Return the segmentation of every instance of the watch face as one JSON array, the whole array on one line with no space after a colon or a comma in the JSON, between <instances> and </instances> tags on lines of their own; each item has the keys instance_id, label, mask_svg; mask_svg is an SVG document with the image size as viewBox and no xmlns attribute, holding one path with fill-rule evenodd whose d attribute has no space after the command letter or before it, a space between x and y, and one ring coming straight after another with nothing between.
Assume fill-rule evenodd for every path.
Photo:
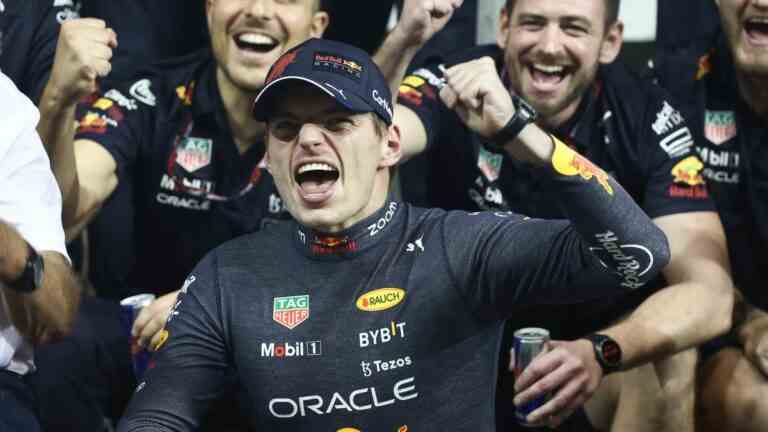
<instances>
[{"instance_id":1,"label":"watch face","mask_svg":"<svg viewBox=\"0 0 768 432\"><path fill-rule=\"evenodd\" d=\"M601 355L605 362L611 365L618 365L621 361L621 349L615 341L609 340L604 340L600 345L600 351Z\"/></svg>"}]
</instances>

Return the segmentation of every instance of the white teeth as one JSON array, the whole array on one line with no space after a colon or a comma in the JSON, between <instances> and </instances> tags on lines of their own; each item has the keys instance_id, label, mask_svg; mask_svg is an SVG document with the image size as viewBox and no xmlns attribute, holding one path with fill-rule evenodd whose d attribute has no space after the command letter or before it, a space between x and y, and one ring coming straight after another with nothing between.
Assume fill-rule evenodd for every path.
<instances>
[{"instance_id":1,"label":"white teeth","mask_svg":"<svg viewBox=\"0 0 768 432\"><path fill-rule=\"evenodd\" d=\"M256 45L272 45L278 42L275 39L263 34L255 33L243 33L238 36L238 40L241 42Z\"/></svg>"},{"instance_id":2,"label":"white teeth","mask_svg":"<svg viewBox=\"0 0 768 432\"><path fill-rule=\"evenodd\" d=\"M337 170L330 165L323 163L311 163L300 166L296 174L302 174L306 172L313 171L325 171L334 172Z\"/></svg>"},{"instance_id":3,"label":"white teeth","mask_svg":"<svg viewBox=\"0 0 768 432\"><path fill-rule=\"evenodd\" d=\"M547 65L539 64L534 64L533 67L534 69L544 73L552 74L556 74L561 73L566 69L562 66Z\"/></svg>"},{"instance_id":4,"label":"white teeth","mask_svg":"<svg viewBox=\"0 0 768 432\"><path fill-rule=\"evenodd\" d=\"M753 17L749 19L748 18L748 22L760 24L760 23L764 24L768 24L768 16L764 16L766 17Z\"/></svg>"}]
</instances>

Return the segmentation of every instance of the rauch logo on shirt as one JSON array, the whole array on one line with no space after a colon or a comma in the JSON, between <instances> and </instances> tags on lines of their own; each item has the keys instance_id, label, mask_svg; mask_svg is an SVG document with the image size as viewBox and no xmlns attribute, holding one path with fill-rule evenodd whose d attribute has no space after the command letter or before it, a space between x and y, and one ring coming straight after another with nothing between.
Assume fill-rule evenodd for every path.
<instances>
[{"instance_id":1,"label":"rauch logo on shirt","mask_svg":"<svg viewBox=\"0 0 768 432\"><path fill-rule=\"evenodd\" d=\"M360 296L356 302L356 307L360 310L368 312L380 311L392 308L399 304L405 298L405 291L400 288L381 288L366 293Z\"/></svg>"}]
</instances>

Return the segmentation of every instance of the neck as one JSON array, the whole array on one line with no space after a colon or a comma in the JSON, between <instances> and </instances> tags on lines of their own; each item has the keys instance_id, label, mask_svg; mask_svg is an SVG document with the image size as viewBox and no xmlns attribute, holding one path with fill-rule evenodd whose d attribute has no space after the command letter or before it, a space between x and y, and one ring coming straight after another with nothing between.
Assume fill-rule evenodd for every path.
<instances>
[{"instance_id":1,"label":"neck","mask_svg":"<svg viewBox=\"0 0 768 432\"><path fill-rule=\"evenodd\" d=\"M762 75L751 75L737 71L737 80L741 96L754 112L756 114L763 119L768 120L768 76Z\"/></svg>"},{"instance_id":2,"label":"neck","mask_svg":"<svg viewBox=\"0 0 768 432\"><path fill-rule=\"evenodd\" d=\"M253 103L258 91L245 91L233 84L233 83L219 67L216 78L220 93L225 109L227 120L235 142L240 154L245 153L253 144L263 137L265 128L265 124L254 120L251 113Z\"/></svg>"}]
</instances>

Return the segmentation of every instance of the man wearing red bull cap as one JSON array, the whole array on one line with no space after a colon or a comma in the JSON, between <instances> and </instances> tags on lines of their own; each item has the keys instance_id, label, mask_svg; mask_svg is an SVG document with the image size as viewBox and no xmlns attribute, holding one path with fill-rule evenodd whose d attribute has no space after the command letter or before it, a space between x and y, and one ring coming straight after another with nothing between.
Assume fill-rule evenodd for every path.
<instances>
[{"instance_id":1,"label":"man wearing red bull cap","mask_svg":"<svg viewBox=\"0 0 768 432\"><path fill-rule=\"evenodd\" d=\"M113 287L112 298L148 291L159 295L156 301L142 310L132 329L143 346L156 344L185 277L206 252L225 241L288 215L270 174L264 170L264 124L252 121L248 110L258 90L263 86L269 66L284 52L310 37L321 37L329 19L318 0L206 0L206 15L211 37L211 47L194 54L152 66L129 83L103 83L97 94L91 95L108 63L83 61L108 50L116 41L111 30L84 32L60 42L58 55L78 60L56 89L59 102L55 107L62 126L48 140L49 151L64 198L64 225L74 233L87 223L114 197L115 190L125 187L132 196L130 215L121 215L135 231L135 255L118 287ZM106 382L93 393L120 394L118 373L98 367L84 368L77 364L74 379L61 372L67 382ZM405 3L429 16L432 9L445 6L449 16L457 0L410 0ZM128 366L127 353L106 350L112 357L104 368L114 369L114 364ZM123 229L122 218L105 221L112 230ZM102 41L101 45L84 51L82 42ZM109 231L101 230L101 244L113 241ZM64 411L58 427L71 427ZM98 410L88 407L85 412L81 419ZM74 128L70 119L75 116L79 121ZM88 349L84 356L101 351ZM72 404L88 397L79 395ZM83 95L89 99L77 105ZM342 65L353 70L355 65Z\"/></svg>"},{"instance_id":2,"label":"man wearing red bull cap","mask_svg":"<svg viewBox=\"0 0 768 432\"><path fill-rule=\"evenodd\" d=\"M498 347L504 319L526 304L554 301L565 292L550 289L584 271L599 271L616 278L623 260L600 249L600 238L608 233L645 251L641 264L649 269L637 282L653 277L667 262L666 238L616 182L599 170L591 178L572 174L569 167L581 156L530 122L522 123L517 137L509 145L517 156L536 166L551 192L562 204L570 220L538 221L509 212L469 213L417 208L390 198L390 171L402 157L398 127L394 125L390 90L381 72L365 52L341 43L312 38L278 58L254 104L254 118L266 122L266 163L294 221L279 222L214 249L193 271L165 328L168 336L159 350L155 368L146 372L118 431L194 431L210 403L222 389L224 372L234 369L246 395L244 405L256 430L305 431L330 430L423 430L490 431L494 429L493 403ZM504 93L484 98L484 109L467 110L474 124L483 130L498 127L500 111L514 110L511 99ZM595 292L573 292L574 300Z\"/></svg>"},{"instance_id":3,"label":"man wearing red bull cap","mask_svg":"<svg viewBox=\"0 0 768 432\"><path fill-rule=\"evenodd\" d=\"M693 134L668 94L648 81L642 81L614 62L621 48L623 25L618 19L619 0L509 0L502 9L497 44L455 54L417 68L400 83L397 116L406 149L427 149L431 170L421 175L427 180L427 202L437 207L473 210L511 210L536 217L562 217L562 211L549 195L535 170L514 158L504 144L508 135L515 132L520 119L506 112L507 127L484 131L474 126L466 110L481 105L485 95L500 92L520 98L519 106L538 113L537 124L557 134L601 168L613 174L670 238L673 259L662 276L646 285L631 280L642 269L631 263L631 248L618 248L610 235L602 237L604 249L627 256L623 283L636 288L632 293L574 307L545 306L517 314L509 323L505 349L511 345L512 329L534 325L548 328L555 339L576 340L555 343L555 349L535 362L531 373L524 373L513 388L511 373L503 376L499 396L500 431L514 426L510 401L521 403L551 391L552 401L530 416L533 423L557 426L587 399L586 413L580 410L564 428L633 431L660 430L681 431L693 429L695 346L729 329L733 296L723 231L702 179L703 165L694 152ZM566 283L575 290L610 286L616 282L586 273ZM568 170L573 174L602 181L595 165L576 158ZM419 46L390 48L407 54ZM404 197L409 198L409 184L403 184ZM691 299L697 299L696 309L689 308Z\"/></svg>"},{"instance_id":4,"label":"man wearing red bull cap","mask_svg":"<svg viewBox=\"0 0 768 432\"><path fill-rule=\"evenodd\" d=\"M660 83L674 92L678 99L686 103L695 132L699 135L698 151L705 166L703 172L722 219L727 237L734 281L740 292L734 312L734 328L728 335L702 348L698 431L768 431L768 322L768 264L767 258L768 182L768 52L768 2L761 0L717 0L716 4L721 27L713 37L690 38L686 43L660 51L654 62L654 72Z\"/></svg>"}]
</instances>

